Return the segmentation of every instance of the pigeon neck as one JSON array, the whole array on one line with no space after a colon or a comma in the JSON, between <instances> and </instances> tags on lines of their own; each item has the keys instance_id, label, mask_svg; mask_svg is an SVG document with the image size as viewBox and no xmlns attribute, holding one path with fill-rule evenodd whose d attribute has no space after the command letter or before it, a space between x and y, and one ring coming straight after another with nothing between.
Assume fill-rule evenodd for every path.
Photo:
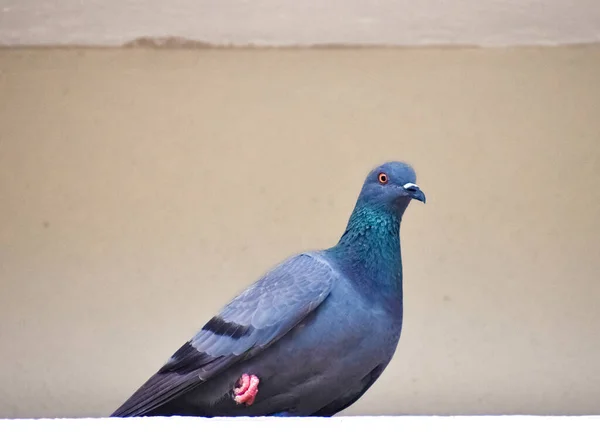
<instances>
[{"instance_id":1,"label":"pigeon neck","mask_svg":"<svg viewBox=\"0 0 600 438\"><path fill-rule=\"evenodd\" d=\"M400 243L399 233L400 229L400 218L398 214L382 207L358 203L349 220L346 230L334 250L341 255L340 259L344 261L354 273L375 283L382 286L391 286L392 290L402 289L402 273Z\"/></svg>"}]
</instances>

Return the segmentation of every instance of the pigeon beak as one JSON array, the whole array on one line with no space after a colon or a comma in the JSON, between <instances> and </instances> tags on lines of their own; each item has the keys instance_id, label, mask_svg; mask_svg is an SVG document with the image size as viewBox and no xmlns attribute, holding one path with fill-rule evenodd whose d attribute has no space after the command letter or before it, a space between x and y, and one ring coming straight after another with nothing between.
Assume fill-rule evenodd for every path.
<instances>
[{"instance_id":1,"label":"pigeon beak","mask_svg":"<svg viewBox=\"0 0 600 438\"><path fill-rule=\"evenodd\" d=\"M419 187L419 186L413 183L408 183L403 186L403 187L411 198L422 202L425 204L426 202L426 197L424 193Z\"/></svg>"}]
</instances>

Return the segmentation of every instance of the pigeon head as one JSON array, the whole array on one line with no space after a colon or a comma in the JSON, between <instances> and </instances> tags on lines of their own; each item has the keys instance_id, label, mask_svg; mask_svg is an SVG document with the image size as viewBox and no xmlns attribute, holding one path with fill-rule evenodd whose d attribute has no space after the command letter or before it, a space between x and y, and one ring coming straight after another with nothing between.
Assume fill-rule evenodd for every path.
<instances>
[{"instance_id":1,"label":"pigeon head","mask_svg":"<svg viewBox=\"0 0 600 438\"><path fill-rule=\"evenodd\" d=\"M399 234L402 217L411 200L426 201L425 195L416 183L416 173L410 165L402 162L387 162L373 169L366 178L359 196L344 233L331 252L350 273L359 273L361 279L369 279L380 286L387 285L396 293L402 288L402 272Z\"/></svg>"},{"instance_id":2,"label":"pigeon head","mask_svg":"<svg viewBox=\"0 0 600 438\"><path fill-rule=\"evenodd\" d=\"M401 162L387 162L373 169L367 176L359 197L359 204L385 208L383 209L394 212L401 215L404 211L412 199L426 203L426 196L416 183L416 174L413 168L408 164Z\"/></svg>"}]
</instances>

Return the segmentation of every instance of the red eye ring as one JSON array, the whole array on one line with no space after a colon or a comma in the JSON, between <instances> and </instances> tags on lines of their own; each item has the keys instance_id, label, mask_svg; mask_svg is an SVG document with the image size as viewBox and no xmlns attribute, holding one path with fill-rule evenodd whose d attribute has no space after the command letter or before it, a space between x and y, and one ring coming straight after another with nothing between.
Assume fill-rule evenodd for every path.
<instances>
[{"instance_id":1,"label":"red eye ring","mask_svg":"<svg viewBox=\"0 0 600 438\"><path fill-rule=\"evenodd\" d=\"M388 183L389 179L386 173L382 172L378 174L378 180L380 184L384 185Z\"/></svg>"}]
</instances>

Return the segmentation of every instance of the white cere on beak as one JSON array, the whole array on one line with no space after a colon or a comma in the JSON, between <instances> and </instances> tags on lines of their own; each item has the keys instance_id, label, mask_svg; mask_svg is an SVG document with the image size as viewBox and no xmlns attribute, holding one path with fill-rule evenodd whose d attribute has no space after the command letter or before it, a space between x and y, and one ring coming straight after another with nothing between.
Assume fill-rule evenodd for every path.
<instances>
[{"instance_id":1,"label":"white cere on beak","mask_svg":"<svg viewBox=\"0 0 600 438\"><path fill-rule=\"evenodd\" d=\"M408 189L413 187L418 188L418 185L413 183L406 183L403 187L404 189Z\"/></svg>"}]
</instances>

